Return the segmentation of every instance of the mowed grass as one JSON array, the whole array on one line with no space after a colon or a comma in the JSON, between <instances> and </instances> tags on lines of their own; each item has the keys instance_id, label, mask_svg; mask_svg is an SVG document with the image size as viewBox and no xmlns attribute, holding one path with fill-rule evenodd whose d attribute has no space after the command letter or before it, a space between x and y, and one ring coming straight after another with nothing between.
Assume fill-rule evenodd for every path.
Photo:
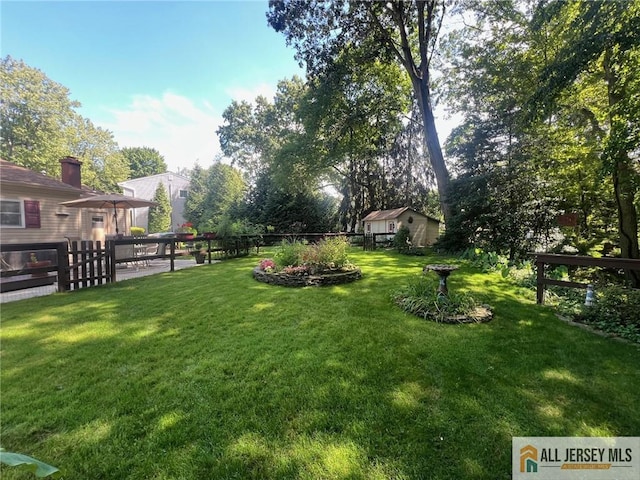
<instances>
[{"instance_id":1,"label":"mowed grass","mask_svg":"<svg viewBox=\"0 0 640 480\"><path fill-rule=\"evenodd\" d=\"M262 284L252 280L251 271L263 255L123 282L108 286L2 305L1 447L27 454L59 467L67 479L510 479L512 436L634 436L640 434L640 351L638 347L598 336L560 322L550 309L535 305L532 293L516 288L497 274L484 274L464 266L450 276L450 289L465 290L495 306L495 319L488 324L440 325L407 315L392 304L389 294L428 264L446 262L446 257L408 257L382 251L368 252L353 250L350 258L362 268L364 279L352 284L332 287L293 289ZM33 478L17 469L2 468L1 478Z\"/></svg>"}]
</instances>

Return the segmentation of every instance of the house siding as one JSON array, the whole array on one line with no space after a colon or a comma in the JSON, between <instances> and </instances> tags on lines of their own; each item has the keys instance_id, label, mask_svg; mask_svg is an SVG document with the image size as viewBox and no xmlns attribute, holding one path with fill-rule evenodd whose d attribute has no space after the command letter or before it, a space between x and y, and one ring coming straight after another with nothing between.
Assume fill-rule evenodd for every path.
<instances>
[{"instance_id":1,"label":"house siding","mask_svg":"<svg viewBox=\"0 0 640 480\"><path fill-rule=\"evenodd\" d=\"M147 200L153 200L157 188L159 184L163 185L170 199L172 210L172 224L171 228L173 232L185 222L184 211L186 198L180 198L180 190L189 190L189 179L180 175L170 172L166 173L139 178L118 183L123 189L123 194ZM149 207L131 209L130 225L135 226L142 227L148 230L148 217Z\"/></svg>"},{"instance_id":2,"label":"house siding","mask_svg":"<svg viewBox=\"0 0 640 480\"><path fill-rule=\"evenodd\" d=\"M88 209L71 208L60 205L58 203L79 198L79 193L50 190L23 185L23 186L3 184L1 196L3 200L17 200L21 202L25 200L39 201L40 213L40 228L10 227L3 226L0 230L0 242L8 244L15 243L30 243L66 241L67 238L80 239L104 240L104 232L96 232L91 227L92 212ZM115 231L113 224L113 213L97 209L93 213L97 213L105 217L105 231ZM120 217L124 225L124 216Z\"/></svg>"}]
</instances>

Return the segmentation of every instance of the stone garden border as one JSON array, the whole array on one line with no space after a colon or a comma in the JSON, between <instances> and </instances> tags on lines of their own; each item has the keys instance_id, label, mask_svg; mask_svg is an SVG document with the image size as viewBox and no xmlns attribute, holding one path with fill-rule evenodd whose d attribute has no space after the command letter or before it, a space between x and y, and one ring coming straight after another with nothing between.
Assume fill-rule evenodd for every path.
<instances>
[{"instance_id":1,"label":"stone garden border","mask_svg":"<svg viewBox=\"0 0 640 480\"><path fill-rule=\"evenodd\" d=\"M268 273L264 271L258 266L253 269L253 277L258 281L274 285L293 287L318 286L337 285L354 282L362 277L361 269L357 268L353 270L333 272L315 275L292 275L281 273Z\"/></svg>"}]
</instances>

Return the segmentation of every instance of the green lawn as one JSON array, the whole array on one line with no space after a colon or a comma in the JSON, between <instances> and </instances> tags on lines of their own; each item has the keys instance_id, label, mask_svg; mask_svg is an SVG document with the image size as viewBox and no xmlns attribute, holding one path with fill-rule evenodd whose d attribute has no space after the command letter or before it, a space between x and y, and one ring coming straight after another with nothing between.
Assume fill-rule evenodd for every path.
<instances>
[{"instance_id":1,"label":"green lawn","mask_svg":"<svg viewBox=\"0 0 640 480\"><path fill-rule=\"evenodd\" d=\"M123 282L114 285L2 305L1 347L2 448L34 456L61 469L67 479L510 479L512 436L631 436L640 434L640 349L566 325L547 308L535 305L533 293L514 287L497 274L484 274L462 267L450 276L450 289L466 290L495 306L495 320L483 325L442 325L409 316L391 304L390 293L429 263L448 261L441 257L405 257L393 253L352 251L351 259L363 269L363 280L338 287L291 289L258 283L250 276L261 255ZM1 478L33 478L2 468Z\"/></svg>"}]
</instances>

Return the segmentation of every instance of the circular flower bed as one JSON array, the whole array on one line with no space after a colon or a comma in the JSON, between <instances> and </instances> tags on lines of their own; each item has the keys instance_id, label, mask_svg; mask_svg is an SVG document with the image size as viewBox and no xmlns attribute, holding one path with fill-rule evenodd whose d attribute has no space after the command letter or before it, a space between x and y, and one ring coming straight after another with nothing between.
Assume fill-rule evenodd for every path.
<instances>
[{"instance_id":1,"label":"circular flower bed","mask_svg":"<svg viewBox=\"0 0 640 480\"><path fill-rule=\"evenodd\" d=\"M445 296L438 292L438 284L422 276L417 278L407 286L394 293L393 298L394 303L407 312L425 319L441 323L455 324L460 323L477 323L490 321L493 317L493 312L490 306L476 302L470 295L453 292Z\"/></svg>"},{"instance_id":2,"label":"circular flower bed","mask_svg":"<svg viewBox=\"0 0 640 480\"><path fill-rule=\"evenodd\" d=\"M294 287L334 285L352 282L361 278L361 270L348 261L347 254L349 244L345 237L329 237L315 244L308 244L298 241L283 241L273 259L269 258L261 260L258 266L254 268L253 275L256 280L269 284Z\"/></svg>"},{"instance_id":3,"label":"circular flower bed","mask_svg":"<svg viewBox=\"0 0 640 480\"><path fill-rule=\"evenodd\" d=\"M292 287L317 286L335 285L353 282L363 277L360 269L327 271L321 273L311 274L292 274L281 272L268 272L263 270L258 266L253 269L253 277L257 280L266 283L276 285Z\"/></svg>"}]
</instances>

